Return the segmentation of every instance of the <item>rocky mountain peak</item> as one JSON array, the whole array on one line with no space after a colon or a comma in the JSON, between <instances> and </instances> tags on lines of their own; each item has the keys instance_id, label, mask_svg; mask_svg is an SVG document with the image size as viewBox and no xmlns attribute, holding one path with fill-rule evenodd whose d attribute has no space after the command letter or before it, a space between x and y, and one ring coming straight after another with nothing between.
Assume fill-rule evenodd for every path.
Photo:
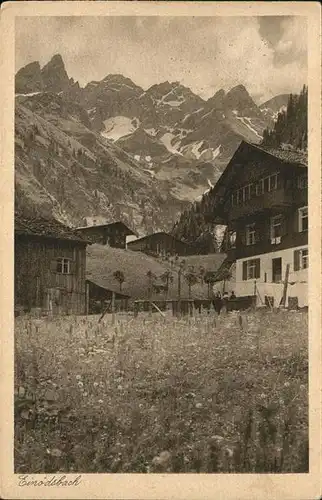
<instances>
[{"instance_id":1,"label":"rocky mountain peak","mask_svg":"<svg viewBox=\"0 0 322 500\"><path fill-rule=\"evenodd\" d=\"M38 61L33 62L28 64L17 72L15 81L16 91L18 93L23 93L38 92L43 90L43 83L41 73L40 65Z\"/></svg>"},{"instance_id":2,"label":"rocky mountain peak","mask_svg":"<svg viewBox=\"0 0 322 500\"><path fill-rule=\"evenodd\" d=\"M65 67L63 60L60 54L55 54L47 64L42 68L41 73L44 85L45 90L55 92L59 92L65 89L69 84L69 78L67 73Z\"/></svg>"},{"instance_id":3,"label":"rocky mountain peak","mask_svg":"<svg viewBox=\"0 0 322 500\"><path fill-rule=\"evenodd\" d=\"M61 54L55 54L47 64L41 69L38 61L32 62L19 70L16 75L15 81L16 93L29 93L45 91L50 92L59 92L66 89L69 86L70 82Z\"/></svg>"},{"instance_id":4,"label":"rocky mountain peak","mask_svg":"<svg viewBox=\"0 0 322 500\"><path fill-rule=\"evenodd\" d=\"M244 85L240 84L231 89L225 96L225 104L226 108L237 111L240 113L247 113L251 112L256 114L260 114L259 109L251 97Z\"/></svg>"},{"instance_id":5,"label":"rocky mountain peak","mask_svg":"<svg viewBox=\"0 0 322 500\"><path fill-rule=\"evenodd\" d=\"M121 74L108 74L102 81L102 82L114 85L126 86L131 88L136 89L140 88L129 78L124 76Z\"/></svg>"},{"instance_id":6,"label":"rocky mountain peak","mask_svg":"<svg viewBox=\"0 0 322 500\"><path fill-rule=\"evenodd\" d=\"M207 108L222 109L224 106L225 95L225 91L222 89L221 89L215 93L212 97L207 100Z\"/></svg>"}]
</instances>

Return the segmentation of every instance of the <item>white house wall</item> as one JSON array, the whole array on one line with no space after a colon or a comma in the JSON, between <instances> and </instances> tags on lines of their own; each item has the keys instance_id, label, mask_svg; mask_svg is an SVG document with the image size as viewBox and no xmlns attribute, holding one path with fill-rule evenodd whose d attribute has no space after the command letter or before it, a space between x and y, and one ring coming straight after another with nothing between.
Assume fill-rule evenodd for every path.
<instances>
[{"instance_id":1,"label":"white house wall","mask_svg":"<svg viewBox=\"0 0 322 500\"><path fill-rule=\"evenodd\" d=\"M254 290L255 280L258 293L257 304L265 301L265 295L274 297L274 305L278 306L283 294L283 283L272 283L272 259L278 258L282 258L282 282L285 278L286 268L287 264L290 264L287 294L287 302L289 297L298 297L298 301L299 307L304 307L308 305L308 269L302 269L298 271L294 271L294 251L309 248L306 246L295 247L273 252L253 256L236 260L236 278L235 291L237 296L254 295ZM243 262L248 260L260 258L260 277L256 279L243 280ZM265 274L266 272L267 282L265 282Z\"/></svg>"}]
</instances>

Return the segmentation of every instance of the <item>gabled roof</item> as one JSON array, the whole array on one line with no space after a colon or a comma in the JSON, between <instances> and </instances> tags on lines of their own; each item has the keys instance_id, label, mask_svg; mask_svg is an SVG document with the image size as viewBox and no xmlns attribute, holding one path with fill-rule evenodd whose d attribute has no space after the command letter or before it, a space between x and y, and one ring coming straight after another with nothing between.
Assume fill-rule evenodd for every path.
<instances>
[{"instance_id":1,"label":"gabled roof","mask_svg":"<svg viewBox=\"0 0 322 500\"><path fill-rule=\"evenodd\" d=\"M109 223L87 226L78 227L76 231L86 231L94 228L98 228L103 229L113 227L113 226L117 227L123 227L126 231L128 235L133 235L137 236L137 233L133 230L131 229L125 224L121 221L117 221Z\"/></svg>"},{"instance_id":2,"label":"gabled roof","mask_svg":"<svg viewBox=\"0 0 322 500\"><path fill-rule=\"evenodd\" d=\"M20 235L35 236L53 239L74 241L85 244L90 243L80 235L76 233L73 229L68 227L54 219L49 219L41 217L28 217L18 213L15 213L15 234Z\"/></svg>"},{"instance_id":3,"label":"gabled roof","mask_svg":"<svg viewBox=\"0 0 322 500\"><path fill-rule=\"evenodd\" d=\"M282 148L275 148L267 146L260 146L252 144L251 145L253 148L267 153L284 162L287 163L302 167L307 168L308 164L308 154L306 151L302 151Z\"/></svg>"},{"instance_id":4,"label":"gabled roof","mask_svg":"<svg viewBox=\"0 0 322 500\"><path fill-rule=\"evenodd\" d=\"M167 232L159 231L161 232L152 233L143 237L139 238L128 243L128 246L130 246L148 239L154 238L155 236L159 236L161 235L166 236L171 238L172 240L187 246L188 248L189 246L189 244L183 241L176 238L172 235L169 233L165 233Z\"/></svg>"},{"instance_id":5,"label":"gabled roof","mask_svg":"<svg viewBox=\"0 0 322 500\"><path fill-rule=\"evenodd\" d=\"M116 283L114 284L110 282L112 281L103 276L99 275L91 275L90 277L86 277L86 281L87 281L109 292L114 292L118 298L130 298L130 295L126 294L125 294L119 290L119 286Z\"/></svg>"},{"instance_id":6,"label":"gabled roof","mask_svg":"<svg viewBox=\"0 0 322 500\"><path fill-rule=\"evenodd\" d=\"M210 196L215 196L221 190L219 189L229 184L230 184L237 171L240 171L244 166L244 158L253 151L259 152L266 156L272 156L279 161L281 165L288 165L291 167L300 168L307 168L307 153L279 148L279 149L269 147L259 146L242 140L239 146L230 160L222 174L210 192ZM275 168L272 163L272 168Z\"/></svg>"}]
</instances>

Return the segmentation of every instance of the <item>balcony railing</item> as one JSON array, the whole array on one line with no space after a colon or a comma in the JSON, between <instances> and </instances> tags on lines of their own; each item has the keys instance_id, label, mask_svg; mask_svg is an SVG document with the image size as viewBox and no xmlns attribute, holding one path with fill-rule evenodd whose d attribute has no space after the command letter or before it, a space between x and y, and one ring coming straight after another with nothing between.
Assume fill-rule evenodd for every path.
<instances>
[{"instance_id":1,"label":"balcony railing","mask_svg":"<svg viewBox=\"0 0 322 500\"><path fill-rule=\"evenodd\" d=\"M228 221L233 221L247 216L253 214L259 213L266 210L279 209L286 208L298 203L306 203L307 199L307 191L298 189L292 190L279 189L274 191L264 193L261 195L250 199L242 204L234 206L230 204L227 208L228 216Z\"/></svg>"}]
</instances>

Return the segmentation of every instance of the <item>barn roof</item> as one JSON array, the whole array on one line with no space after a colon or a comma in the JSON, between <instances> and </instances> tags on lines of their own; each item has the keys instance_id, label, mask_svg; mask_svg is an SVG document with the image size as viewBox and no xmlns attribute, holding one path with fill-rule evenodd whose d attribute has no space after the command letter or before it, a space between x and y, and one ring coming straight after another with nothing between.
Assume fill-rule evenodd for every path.
<instances>
[{"instance_id":1,"label":"barn roof","mask_svg":"<svg viewBox=\"0 0 322 500\"><path fill-rule=\"evenodd\" d=\"M87 276L86 281L95 285L98 287L110 292L114 292L117 298L130 298L130 295L126 294L125 294L119 290L119 286L116 284L111 283L111 280L110 280L105 277L100 275L99 275L94 276L88 277Z\"/></svg>"},{"instance_id":2,"label":"barn roof","mask_svg":"<svg viewBox=\"0 0 322 500\"><path fill-rule=\"evenodd\" d=\"M273 157L281 163L279 164L285 168L301 168L308 169L307 154L305 151L298 151L279 148L274 148L241 141L240 144L213 188L210 191L210 196L214 197L218 196L220 200L215 208L213 216L222 216L220 209L224 201L226 188L231 185L231 183L235 176L242 172L243 167L246 166L249 159L253 152L258 152L263 156ZM275 163L272 161L272 170L276 168Z\"/></svg>"},{"instance_id":3,"label":"barn roof","mask_svg":"<svg viewBox=\"0 0 322 500\"><path fill-rule=\"evenodd\" d=\"M137 236L137 234L134 230L130 228L125 224L121 221L116 221L114 222L108 223L95 225L78 227L76 231L86 232L94 228L99 228L103 229L113 227L113 226L118 227L123 227L128 235L133 235Z\"/></svg>"},{"instance_id":4,"label":"barn roof","mask_svg":"<svg viewBox=\"0 0 322 500\"><path fill-rule=\"evenodd\" d=\"M41 217L27 217L21 214L15 213L15 234L20 235L35 236L48 238L52 239L73 241L86 244L91 242L88 241L72 229L54 219L49 219Z\"/></svg>"},{"instance_id":5,"label":"barn roof","mask_svg":"<svg viewBox=\"0 0 322 500\"><path fill-rule=\"evenodd\" d=\"M289 149L279 148L275 148L267 146L260 146L251 144L252 147L259 150L269 154L284 162L298 166L307 168L308 164L308 154L306 151L302 151Z\"/></svg>"},{"instance_id":6,"label":"barn roof","mask_svg":"<svg viewBox=\"0 0 322 500\"><path fill-rule=\"evenodd\" d=\"M170 238L174 241L182 244L188 247L189 247L189 244L181 240L180 240L169 233L164 232L160 231L162 232L158 232L152 233L132 241L128 243L128 246L130 246L146 240L151 239L157 236L165 236Z\"/></svg>"}]
</instances>

